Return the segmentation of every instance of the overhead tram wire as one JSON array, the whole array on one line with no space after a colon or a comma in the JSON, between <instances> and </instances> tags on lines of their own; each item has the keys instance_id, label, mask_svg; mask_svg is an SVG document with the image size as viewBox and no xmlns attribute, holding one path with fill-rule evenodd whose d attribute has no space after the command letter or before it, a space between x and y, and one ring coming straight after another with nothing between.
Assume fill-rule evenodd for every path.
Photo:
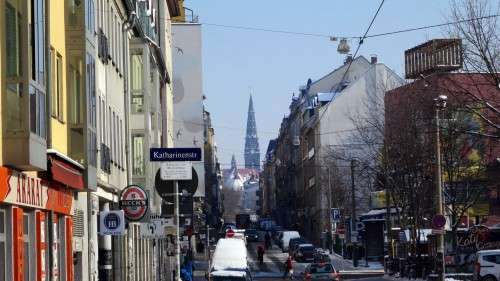
<instances>
[{"instance_id":1,"label":"overhead tram wire","mask_svg":"<svg viewBox=\"0 0 500 281\"><path fill-rule=\"evenodd\" d=\"M360 39L358 45L354 54L352 58L349 63L349 64L340 81L342 84L351 66L353 61L355 60L358 53L362 44L363 44L364 40L366 37L379 13L382 7L386 0L382 0L380 3L378 8L376 12L372 18L370 23L364 34ZM324 116L329 106L333 100L333 96L324 107L324 109L322 113L318 119L319 123Z\"/></svg>"}]
</instances>

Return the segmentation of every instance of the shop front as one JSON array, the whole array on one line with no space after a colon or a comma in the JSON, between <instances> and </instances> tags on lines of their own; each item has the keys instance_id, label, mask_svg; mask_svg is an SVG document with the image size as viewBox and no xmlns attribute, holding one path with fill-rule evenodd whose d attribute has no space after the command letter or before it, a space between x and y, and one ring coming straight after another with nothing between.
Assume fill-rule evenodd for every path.
<instances>
[{"instance_id":1,"label":"shop front","mask_svg":"<svg viewBox=\"0 0 500 281\"><path fill-rule=\"evenodd\" d=\"M64 185L58 182L39 178L36 172L20 172L4 167L0 167L0 280L27 281L42 281L50 279L56 281L73 281L73 253L72 249L73 223L72 215L73 203L73 192Z\"/></svg>"}]
</instances>

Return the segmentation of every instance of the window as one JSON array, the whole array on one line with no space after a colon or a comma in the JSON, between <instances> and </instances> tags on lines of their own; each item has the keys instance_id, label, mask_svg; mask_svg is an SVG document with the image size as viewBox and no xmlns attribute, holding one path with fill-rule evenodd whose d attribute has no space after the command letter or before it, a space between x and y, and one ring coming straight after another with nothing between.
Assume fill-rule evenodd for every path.
<instances>
[{"instance_id":1,"label":"window","mask_svg":"<svg viewBox=\"0 0 500 281\"><path fill-rule=\"evenodd\" d=\"M45 0L31 0L30 3L31 3L29 24L29 42L30 56L29 56L31 72L31 79L41 86L45 85L45 25L44 16L45 4Z\"/></svg>"},{"instance_id":2,"label":"window","mask_svg":"<svg viewBox=\"0 0 500 281\"><path fill-rule=\"evenodd\" d=\"M46 135L46 127L45 118L46 120L45 111L45 93L41 91L33 85L30 85L29 90L29 95L30 111L29 109L30 117L30 128L31 132L39 136L40 137L45 139Z\"/></svg>"},{"instance_id":3,"label":"window","mask_svg":"<svg viewBox=\"0 0 500 281\"><path fill-rule=\"evenodd\" d=\"M142 54L134 54L131 58L131 113L143 113L143 99L144 99L142 90L143 86L142 87L143 79L143 73Z\"/></svg>"},{"instance_id":4,"label":"window","mask_svg":"<svg viewBox=\"0 0 500 281\"><path fill-rule=\"evenodd\" d=\"M114 11L112 7L110 7L110 15L109 13L110 20L109 33L109 37L111 41L110 47L111 51L111 59L114 64L115 58L115 47L114 49L115 43L115 36L114 38L115 31L114 24L115 26L114 19Z\"/></svg>"},{"instance_id":5,"label":"window","mask_svg":"<svg viewBox=\"0 0 500 281\"><path fill-rule=\"evenodd\" d=\"M118 113L115 118L115 124L114 128L115 134L115 163L118 167L119 163L119 159L120 161L119 154L119 144L118 146L120 135L119 137L119 133L118 126L119 128Z\"/></svg>"},{"instance_id":6,"label":"window","mask_svg":"<svg viewBox=\"0 0 500 281\"><path fill-rule=\"evenodd\" d=\"M33 276L30 276L31 270L30 271L31 267L30 261L33 257L33 255L31 255L30 243L30 239L31 227L30 218L29 214L24 214L23 217L23 231L24 251L23 255L24 257L23 262L24 276L24 280L28 280L33 279Z\"/></svg>"},{"instance_id":7,"label":"window","mask_svg":"<svg viewBox=\"0 0 500 281\"><path fill-rule=\"evenodd\" d=\"M123 133L124 132L123 123L121 119L120 122L120 127L119 125L120 131L119 137L120 141L120 159L121 167L123 168L125 167L124 158L124 138L125 137Z\"/></svg>"},{"instance_id":8,"label":"window","mask_svg":"<svg viewBox=\"0 0 500 281\"><path fill-rule=\"evenodd\" d=\"M18 77L22 75L21 37L21 24L23 19L21 11L21 3L24 1L18 0L7 0L5 7L5 33L6 41L5 39L6 62L6 71L7 77Z\"/></svg>"},{"instance_id":9,"label":"window","mask_svg":"<svg viewBox=\"0 0 500 281\"><path fill-rule=\"evenodd\" d=\"M111 107L108 107L108 123L109 121L108 128L109 128L108 133L108 138L110 150L110 158L112 162L114 158L112 145L113 145L112 125L112 114Z\"/></svg>"},{"instance_id":10,"label":"window","mask_svg":"<svg viewBox=\"0 0 500 281\"><path fill-rule=\"evenodd\" d=\"M85 23L87 31L93 34L94 34L95 30L95 13L94 8L95 10L94 1L95 0L86 0L85 11Z\"/></svg>"},{"instance_id":11,"label":"window","mask_svg":"<svg viewBox=\"0 0 500 281\"><path fill-rule=\"evenodd\" d=\"M6 236L6 213L4 210L0 210L0 281L5 281L7 280L6 275L6 245L7 241Z\"/></svg>"},{"instance_id":12,"label":"window","mask_svg":"<svg viewBox=\"0 0 500 281\"><path fill-rule=\"evenodd\" d=\"M112 117L112 124L111 128L112 134L112 143L113 157L112 159L115 165L117 164L116 162L117 158L116 147L116 138L117 140L116 131L116 116L114 111L113 110Z\"/></svg>"},{"instance_id":13,"label":"window","mask_svg":"<svg viewBox=\"0 0 500 281\"><path fill-rule=\"evenodd\" d=\"M95 61L93 57L89 54L87 54L86 59L86 77L87 75L86 84L87 108L87 152L89 164L95 167L97 164L97 137L96 128L97 124L96 119L96 104L95 65Z\"/></svg>"},{"instance_id":14,"label":"window","mask_svg":"<svg viewBox=\"0 0 500 281\"><path fill-rule=\"evenodd\" d=\"M70 121L72 125L83 125L83 97L81 89L81 73L72 65L70 65L69 70L69 76L70 90L69 95L71 98L71 110Z\"/></svg>"},{"instance_id":15,"label":"window","mask_svg":"<svg viewBox=\"0 0 500 281\"><path fill-rule=\"evenodd\" d=\"M133 156L132 163L133 175L140 176L144 175L144 157L143 148L144 136L140 134L136 134L132 136L132 158Z\"/></svg>"},{"instance_id":16,"label":"window","mask_svg":"<svg viewBox=\"0 0 500 281\"><path fill-rule=\"evenodd\" d=\"M58 53L56 53L52 47L50 51L51 53L50 57L51 61L51 78L52 76L51 93L52 104L51 115L55 118L57 118L60 122L64 122L63 115L63 83L62 85L63 80L62 61L62 56Z\"/></svg>"},{"instance_id":17,"label":"window","mask_svg":"<svg viewBox=\"0 0 500 281\"><path fill-rule=\"evenodd\" d=\"M500 264L500 255L488 255L483 257L483 260L493 263Z\"/></svg>"}]
</instances>

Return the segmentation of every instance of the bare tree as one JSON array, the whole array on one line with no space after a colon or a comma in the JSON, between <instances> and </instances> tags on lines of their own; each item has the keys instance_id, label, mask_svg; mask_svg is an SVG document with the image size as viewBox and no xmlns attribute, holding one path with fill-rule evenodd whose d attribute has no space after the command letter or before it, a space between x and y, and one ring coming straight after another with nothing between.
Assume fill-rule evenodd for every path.
<instances>
[{"instance_id":1,"label":"bare tree","mask_svg":"<svg viewBox=\"0 0 500 281\"><path fill-rule=\"evenodd\" d=\"M490 128L490 132L474 131L469 131L466 133L480 135L489 137L500 138L500 77L499 73L500 67L500 27L498 16L500 13L500 1L482 0L450 0L451 7L450 16L450 20L457 23L450 26L447 32L451 37L462 39L464 64L464 71L483 74L483 79L472 79L473 76L469 76L471 83L475 84L474 91L469 90L472 88L463 89L465 94L474 102L474 106L464 106L467 110L476 115ZM483 85L488 83L490 87Z\"/></svg>"}]
</instances>

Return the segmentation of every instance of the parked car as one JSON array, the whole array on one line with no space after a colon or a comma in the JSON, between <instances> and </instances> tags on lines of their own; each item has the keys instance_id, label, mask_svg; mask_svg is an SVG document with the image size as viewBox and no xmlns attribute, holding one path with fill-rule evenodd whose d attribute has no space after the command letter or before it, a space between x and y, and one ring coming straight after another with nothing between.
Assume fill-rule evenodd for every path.
<instances>
[{"instance_id":1,"label":"parked car","mask_svg":"<svg viewBox=\"0 0 500 281\"><path fill-rule=\"evenodd\" d=\"M281 235L280 244L281 247L283 252L287 252L289 249L289 243L290 239L300 237L300 234L296 231L283 231Z\"/></svg>"},{"instance_id":2,"label":"parked car","mask_svg":"<svg viewBox=\"0 0 500 281\"><path fill-rule=\"evenodd\" d=\"M297 249L294 253L294 259L298 262L313 262L314 260L314 246L311 244L299 244L298 248Z\"/></svg>"},{"instance_id":3,"label":"parked car","mask_svg":"<svg viewBox=\"0 0 500 281\"><path fill-rule=\"evenodd\" d=\"M252 279L247 257L247 250L242 240L231 238L223 238L218 241L214 253L210 262L210 268L207 274L207 279L210 281L223 281L227 280L242 281L251 281Z\"/></svg>"},{"instance_id":4,"label":"parked car","mask_svg":"<svg viewBox=\"0 0 500 281\"><path fill-rule=\"evenodd\" d=\"M258 242L259 240L259 234L257 230L255 229L246 229L245 232L245 236L247 237L247 241L250 242Z\"/></svg>"},{"instance_id":5,"label":"parked car","mask_svg":"<svg viewBox=\"0 0 500 281\"><path fill-rule=\"evenodd\" d=\"M488 250L478 251L476 254L476 263L474 273L474 280L479 281L500 281L500 249L493 250Z\"/></svg>"},{"instance_id":6,"label":"parked car","mask_svg":"<svg viewBox=\"0 0 500 281\"><path fill-rule=\"evenodd\" d=\"M320 280L323 281L340 281L340 276L339 272L335 269L331 263L312 263L306 267L304 274L304 281L316 281Z\"/></svg>"},{"instance_id":7,"label":"parked car","mask_svg":"<svg viewBox=\"0 0 500 281\"><path fill-rule=\"evenodd\" d=\"M294 253L297 249L300 244L307 244L308 242L305 238L301 237L297 237L299 238L294 238L290 239L289 244L289 255L292 256L294 255Z\"/></svg>"},{"instance_id":8,"label":"parked car","mask_svg":"<svg viewBox=\"0 0 500 281\"><path fill-rule=\"evenodd\" d=\"M314 251L313 257L314 259L314 263L330 263L331 261L329 251L325 250L321 248L316 248Z\"/></svg>"}]
</instances>

